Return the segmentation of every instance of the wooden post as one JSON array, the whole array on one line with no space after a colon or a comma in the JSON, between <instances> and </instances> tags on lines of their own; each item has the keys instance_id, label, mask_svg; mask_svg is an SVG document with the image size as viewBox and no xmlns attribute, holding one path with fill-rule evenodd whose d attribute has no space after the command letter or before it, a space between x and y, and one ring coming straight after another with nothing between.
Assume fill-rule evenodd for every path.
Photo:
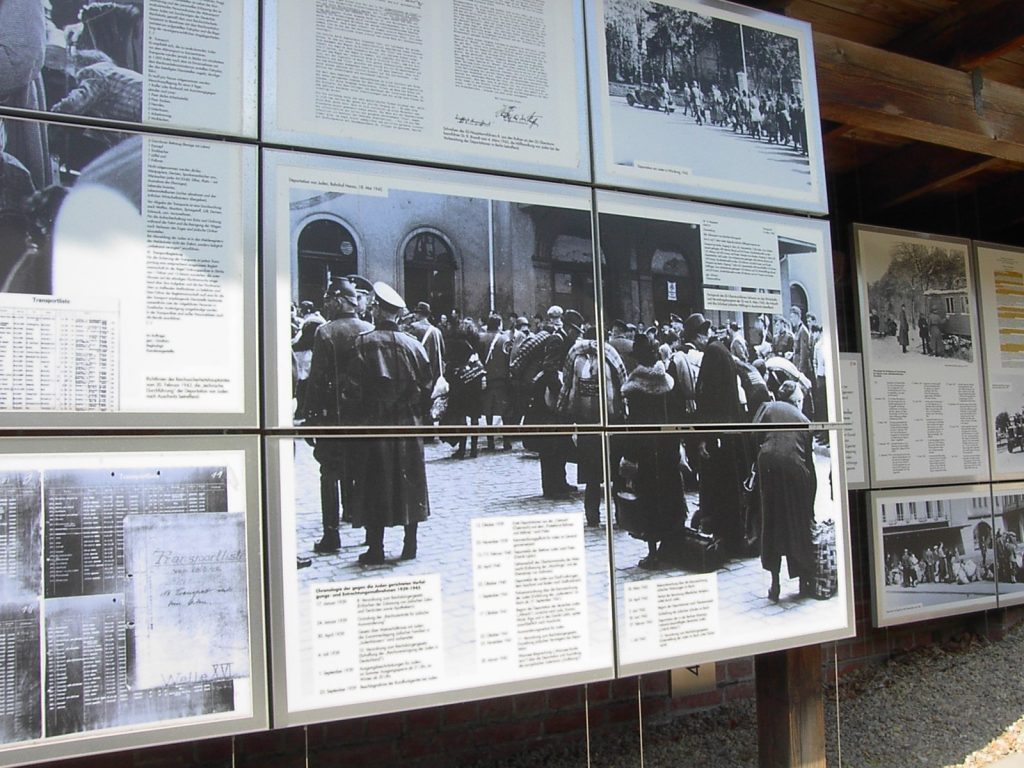
<instances>
[{"instance_id":1,"label":"wooden post","mask_svg":"<svg viewBox=\"0 0 1024 768\"><path fill-rule=\"evenodd\" d=\"M759 655L755 659L759 760L760 768L825 768L824 708L822 686L822 659L820 646L814 645L786 651Z\"/></svg>"}]
</instances>

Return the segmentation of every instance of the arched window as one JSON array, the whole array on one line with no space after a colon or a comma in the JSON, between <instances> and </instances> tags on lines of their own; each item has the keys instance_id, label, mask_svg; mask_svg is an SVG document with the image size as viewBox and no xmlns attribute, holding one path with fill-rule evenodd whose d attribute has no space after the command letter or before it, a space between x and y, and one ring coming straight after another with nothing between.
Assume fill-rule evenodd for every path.
<instances>
[{"instance_id":1,"label":"arched window","mask_svg":"<svg viewBox=\"0 0 1024 768\"><path fill-rule=\"evenodd\" d=\"M450 312L453 308L464 309L456 306L455 275L457 267L454 250L450 240L439 231L432 229L421 229L412 233L407 239L402 249L402 258L404 266L405 301L411 306L420 301L429 302L435 315Z\"/></svg>"},{"instance_id":2,"label":"arched window","mask_svg":"<svg viewBox=\"0 0 1024 768\"><path fill-rule=\"evenodd\" d=\"M331 277L358 273L359 250L356 240L348 228L334 219L321 218L309 222L300 232L297 245L298 259L298 283L299 301L310 300L319 306Z\"/></svg>"},{"instance_id":3,"label":"arched window","mask_svg":"<svg viewBox=\"0 0 1024 768\"><path fill-rule=\"evenodd\" d=\"M790 306L796 306L800 307L804 319L809 308L809 304L807 294L803 287L797 283L791 283L790 288Z\"/></svg>"}]
</instances>

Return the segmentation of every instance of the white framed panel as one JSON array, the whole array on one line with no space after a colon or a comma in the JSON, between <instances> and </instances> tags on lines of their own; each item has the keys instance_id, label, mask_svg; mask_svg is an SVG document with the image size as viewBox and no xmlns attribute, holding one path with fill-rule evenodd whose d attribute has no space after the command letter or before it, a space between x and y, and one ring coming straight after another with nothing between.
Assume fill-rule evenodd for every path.
<instances>
[{"instance_id":1,"label":"white framed panel","mask_svg":"<svg viewBox=\"0 0 1024 768\"><path fill-rule=\"evenodd\" d=\"M580 0L547 0L514 6L446 1L405 5L399 12L382 0L359 4L350 0L324 5L311 0L265 0L264 11L263 137L266 141L376 156L582 181L590 179L582 10Z\"/></svg>"},{"instance_id":2,"label":"white framed panel","mask_svg":"<svg viewBox=\"0 0 1024 768\"><path fill-rule=\"evenodd\" d=\"M257 340L252 331L256 321L256 148L240 144L82 128L34 121L8 119L5 124L50 137L50 159L60 171L59 184L33 195L31 184L22 191L23 212L9 211L4 218L4 238L0 244L7 267L0 292L0 341L6 374L0 381L0 426L40 428L143 428L254 427L258 425Z\"/></svg>"},{"instance_id":3,"label":"white framed panel","mask_svg":"<svg viewBox=\"0 0 1024 768\"><path fill-rule=\"evenodd\" d=\"M466 340L481 363L505 354L525 393L534 391L542 357L527 357L519 368L513 363L514 317L526 316L539 355L552 307L560 313L579 312L585 329L596 325L597 303L590 192L582 187L280 151L263 153L264 272L267 414L270 426L321 429L342 426L376 431L395 426L431 429L431 419L419 405L423 390L429 395L442 375L448 382L458 349ZM426 350L430 369L425 381L417 373L418 395L407 399L409 413L380 415L363 406L375 389L365 386L354 401L326 408L298 402L298 386L293 384L293 353L299 350L304 332L315 339L307 362L313 382L318 330L304 328L308 322L336 321L323 297L330 280L355 273L366 279L368 285L381 281L394 290L410 312L422 301L430 308L430 318L409 329ZM580 418L550 400L537 416L529 411L519 417L524 423L569 424ZM479 333L492 313L502 319L501 340L494 344L481 342ZM355 369L339 363L352 341L336 345L328 367L334 379ZM550 373L559 374L572 341L567 335L558 365L549 365ZM359 387L354 379L335 389L344 400ZM366 323L374 320L362 303L357 312ZM553 378L550 393L554 399L559 394ZM600 424L599 415L579 423ZM309 316L300 314L305 301ZM370 329L362 323L359 334ZM401 324L414 321L411 314Z\"/></svg>"},{"instance_id":4,"label":"white framed panel","mask_svg":"<svg viewBox=\"0 0 1024 768\"><path fill-rule=\"evenodd\" d=\"M596 525L586 525L585 486L605 479L601 434L514 435L510 449L487 450L484 436L468 458L454 458L447 436L425 444L416 436L267 437L268 487L273 509L270 537L274 719L281 726L412 709L607 679L614 675L606 513L601 507ZM530 461L526 445L543 455L575 441L586 456L565 476L585 487L543 495L540 462ZM321 482L337 483L341 505L336 541L319 551L314 546L333 534L321 503ZM381 561L360 563L374 526L385 526ZM413 557L408 557L409 535L397 517L405 513L417 520Z\"/></svg>"},{"instance_id":5,"label":"white framed panel","mask_svg":"<svg viewBox=\"0 0 1024 768\"><path fill-rule=\"evenodd\" d=\"M871 484L874 488L989 481L989 466L978 318L974 274L967 240L854 224L859 295L861 347L863 355L869 433Z\"/></svg>"},{"instance_id":6,"label":"white framed panel","mask_svg":"<svg viewBox=\"0 0 1024 768\"><path fill-rule=\"evenodd\" d=\"M827 440L815 439L811 430L783 428L763 431L630 433L609 435L610 489L616 510L612 542L618 673L627 676L837 640L855 635L847 496L842 480L842 436L837 430L828 432ZM697 556L696 538L712 541L720 553L704 560ZM819 554L834 565L831 580L816 578ZM771 568L779 568L778 591L773 593ZM807 594L801 590L800 571L805 573ZM683 455L692 471L679 471ZM822 587L814 598L814 583ZM745 481L754 491L744 492Z\"/></svg>"},{"instance_id":7,"label":"white framed panel","mask_svg":"<svg viewBox=\"0 0 1024 768\"><path fill-rule=\"evenodd\" d=\"M873 624L878 627L902 624L934 618L995 608L997 604L997 586L992 571L991 545L993 528L991 485L971 485L928 488L913 488L872 491L869 495Z\"/></svg>"},{"instance_id":8,"label":"white framed panel","mask_svg":"<svg viewBox=\"0 0 1024 768\"><path fill-rule=\"evenodd\" d=\"M785 381L797 381L804 398L803 415L810 421L823 424L841 421L837 370L838 350L830 237L827 221L600 190L595 193L601 255L602 313L607 345L618 351L628 375L638 364L630 349L637 335L647 332L666 370L675 379L669 409L660 422L625 420L632 424L672 423L677 425L750 424L756 417L758 405L768 397L774 399ZM730 353L716 369L702 364L710 343L727 347ZM721 388L723 366L733 366L738 394L734 399ZM697 313L707 321L701 340L691 333L685 322Z\"/></svg>"},{"instance_id":9,"label":"white framed panel","mask_svg":"<svg viewBox=\"0 0 1024 768\"><path fill-rule=\"evenodd\" d=\"M191 4L185 16L176 0L154 0L95 7L57 6L38 0L38 10L30 9L30 2L5 24L17 38L3 45L37 45L46 50L19 96L3 105L12 114L49 113L84 122L99 121L255 138L258 130L259 0L238 0L230 3L202 0Z\"/></svg>"},{"instance_id":10,"label":"white framed panel","mask_svg":"<svg viewBox=\"0 0 1024 768\"><path fill-rule=\"evenodd\" d=\"M973 249L977 270L978 300L987 398L988 447L993 480L1016 480L1024 478L1024 461L1017 456L1024 451L1024 249L986 243L973 242Z\"/></svg>"},{"instance_id":11,"label":"white framed panel","mask_svg":"<svg viewBox=\"0 0 1024 768\"><path fill-rule=\"evenodd\" d=\"M0 490L4 497L4 574L0 579L2 632L13 674L5 676L1 753L9 765L240 733L268 727L262 567L258 437L166 437L154 438L16 438L0 442Z\"/></svg>"},{"instance_id":12,"label":"white framed panel","mask_svg":"<svg viewBox=\"0 0 1024 768\"><path fill-rule=\"evenodd\" d=\"M810 24L719 0L665 0L623 4L594 0L586 3L594 152L594 177L598 184L820 214L828 212ZM784 75L764 61L773 55L784 61Z\"/></svg>"},{"instance_id":13,"label":"white framed panel","mask_svg":"<svg viewBox=\"0 0 1024 768\"><path fill-rule=\"evenodd\" d=\"M842 395L844 428L843 432L846 481L847 488L851 490L865 489L869 487L866 413L862 355L853 353L840 353L839 360Z\"/></svg>"}]
</instances>

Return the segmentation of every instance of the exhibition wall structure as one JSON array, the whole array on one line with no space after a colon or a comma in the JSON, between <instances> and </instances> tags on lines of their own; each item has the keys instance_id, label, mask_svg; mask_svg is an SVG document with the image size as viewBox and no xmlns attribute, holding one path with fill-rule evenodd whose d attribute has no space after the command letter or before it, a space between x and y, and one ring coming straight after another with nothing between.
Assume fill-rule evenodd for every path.
<instances>
[{"instance_id":1,"label":"exhibition wall structure","mask_svg":"<svg viewBox=\"0 0 1024 768\"><path fill-rule=\"evenodd\" d=\"M779 213L827 214L809 26L713 0L633 3L571 2L304 0L57 2L22 0L17 18L0 2L0 49L18 51L25 79L8 92L9 62L0 62L0 425L0 647L13 674L0 677L0 752L8 763L38 760L258 730L278 726L369 715L598 680L848 637L854 624L842 449L839 362L828 221ZM263 572L270 582L269 627L263 616Z\"/></svg>"},{"instance_id":2,"label":"exhibition wall structure","mask_svg":"<svg viewBox=\"0 0 1024 768\"><path fill-rule=\"evenodd\" d=\"M261 729L268 725L264 638L258 440L254 437L190 437L146 438L5 438L0 449L0 542L0 636L5 672L0 678L0 755L11 764Z\"/></svg>"}]
</instances>

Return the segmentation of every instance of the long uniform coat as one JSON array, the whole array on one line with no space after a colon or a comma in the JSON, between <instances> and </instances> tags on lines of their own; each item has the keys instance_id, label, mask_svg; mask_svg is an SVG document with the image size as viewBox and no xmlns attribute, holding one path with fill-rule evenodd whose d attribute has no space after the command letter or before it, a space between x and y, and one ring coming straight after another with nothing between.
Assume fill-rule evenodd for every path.
<instances>
[{"instance_id":1,"label":"long uniform coat","mask_svg":"<svg viewBox=\"0 0 1024 768\"><path fill-rule=\"evenodd\" d=\"M781 556L785 555L790 577L813 575L815 566L812 532L817 481L813 458L813 436L809 430L786 430L769 432L761 444L757 459L758 481L760 485L762 522L761 543L761 562L766 570L777 572L781 564ZM761 410L760 423L809 423L791 403L774 401Z\"/></svg>"},{"instance_id":2,"label":"long uniform coat","mask_svg":"<svg viewBox=\"0 0 1024 768\"><path fill-rule=\"evenodd\" d=\"M399 330L394 322L381 322L377 329L363 334L356 339L350 361L341 377L342 419L344 423L384 427L420 426L432 391L432 376L426 352L419 342ZM353 475L352 500L352 521L354 526L379 527L401 526L426 520L430 513L422 438L418 437L363 438L354 446L346 465Z\"/></svg>"}]
</instances>

